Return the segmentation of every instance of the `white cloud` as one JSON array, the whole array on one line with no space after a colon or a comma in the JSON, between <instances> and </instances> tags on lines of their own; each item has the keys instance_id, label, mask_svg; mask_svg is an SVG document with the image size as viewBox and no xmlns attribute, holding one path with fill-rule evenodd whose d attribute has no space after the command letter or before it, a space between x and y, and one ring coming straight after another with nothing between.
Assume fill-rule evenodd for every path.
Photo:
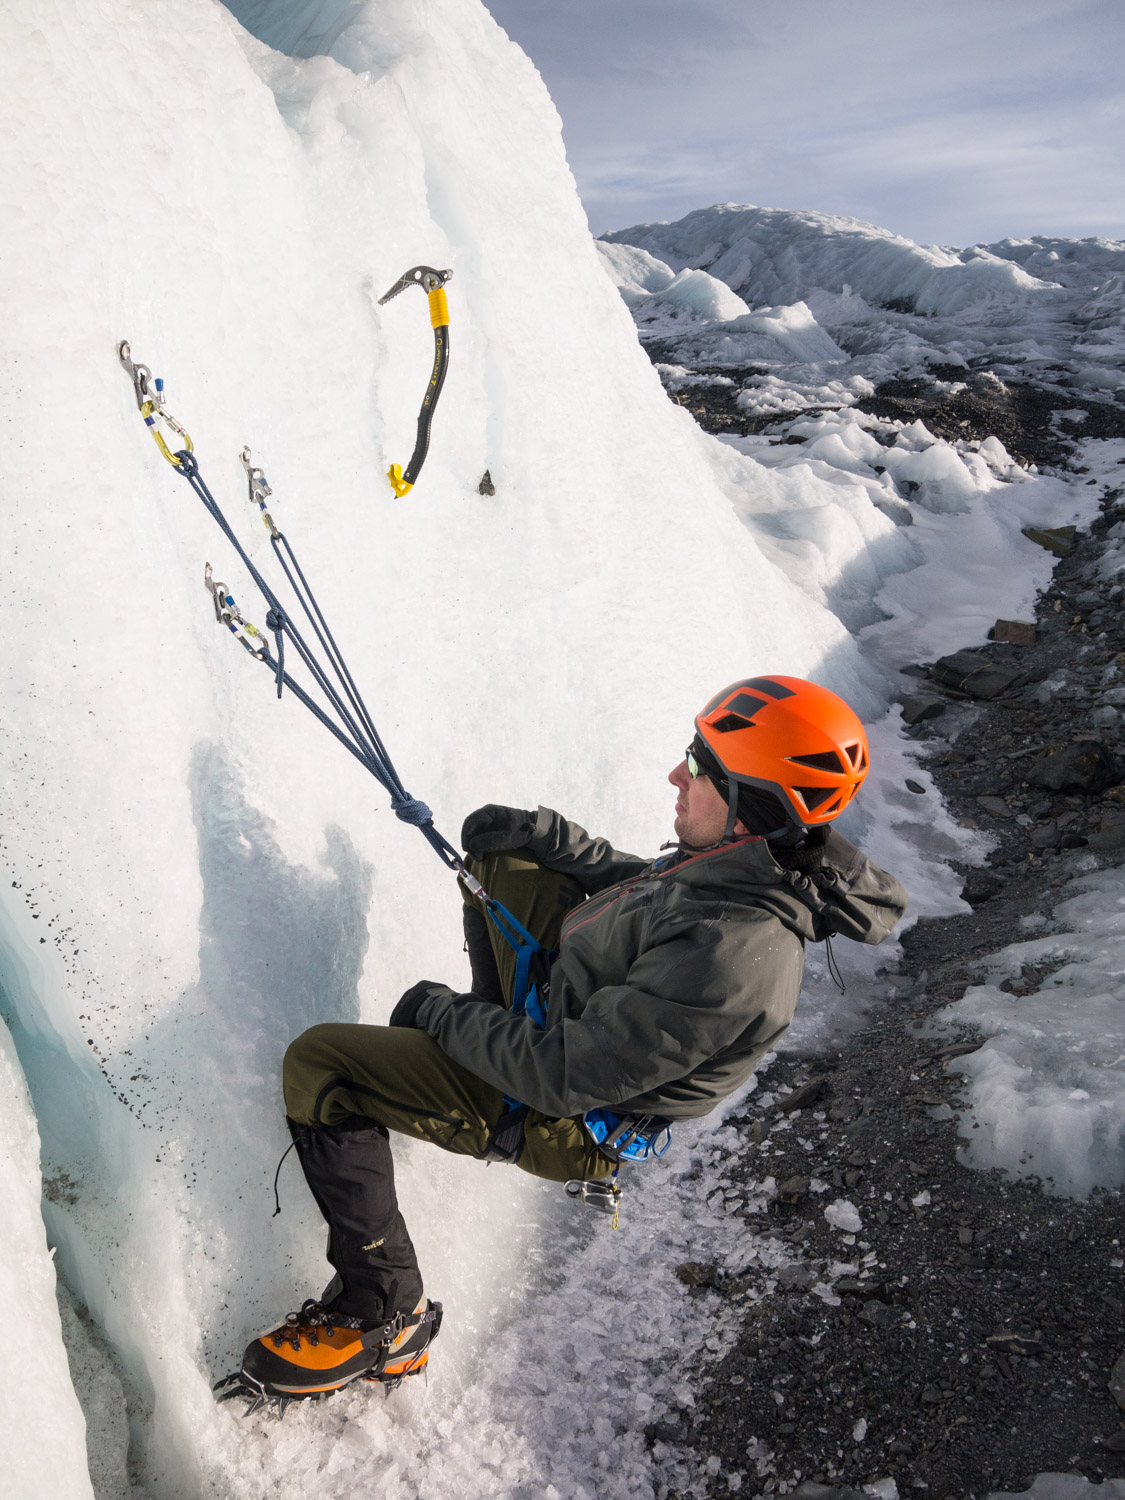
<instances>
[{"instance_id":1,"label":"white cloud","mask_svg":"<svg viewBox=\"0 0 1125 1500\"><path fill-rule=\"evenodd\" d=\"M494 0L492 12L539 65L561 111L570 158L595 231L654 218L672 218L711 201L744 201L784 207L809 207L868 218L922 241L959 243L1034 232L1125 236L1125 155L1121 147L1125 92L1111 58L1125 57L1125 8L1116 0L953 0L930 6L906 0L861 0L846 9L822 0L791 0L784 11L740 0Z\"/></svg>"}]
</instances>

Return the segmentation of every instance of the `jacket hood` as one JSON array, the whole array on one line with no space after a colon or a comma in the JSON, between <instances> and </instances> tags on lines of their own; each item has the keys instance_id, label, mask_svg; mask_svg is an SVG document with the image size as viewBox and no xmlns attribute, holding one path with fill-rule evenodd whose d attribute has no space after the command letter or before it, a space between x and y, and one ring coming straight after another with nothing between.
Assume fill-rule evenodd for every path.
<instances>
[{"instance_id":1,"label":"jacket hood","mask_svg":"<svg viewBox=\"0 0 1125 1500\"><path fill-rule=\"evenodd\" d=\"M805 940L818 941L837 935L874 945L886 938L906 911L909 897L897 879L877 866L843 836L829 828L818 866L809 873L783 867L764 838L750 837L699 854L684 849L661 874L729 900L732 893L749 903L768 911Z\"/></svg>"}]
</instances>

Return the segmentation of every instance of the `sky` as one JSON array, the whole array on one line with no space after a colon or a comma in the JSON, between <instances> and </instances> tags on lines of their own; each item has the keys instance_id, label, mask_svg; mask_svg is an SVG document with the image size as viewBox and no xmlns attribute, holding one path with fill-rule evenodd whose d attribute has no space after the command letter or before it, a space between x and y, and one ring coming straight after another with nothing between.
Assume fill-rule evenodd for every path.
<instances>
[{"instance_id":1,"label":"sky","mask_svg":"<svg viewBox=\"0 0 1125 1500\"><path fill-rule=\"evenodd\" d=\"M576 0L485 0L493 15L538 66L562 118L569 159L594 233L682 215L692 209L724 201L844 214L872 222L923 243L957 245L1037 234L1125 236L1125 0L854 0L846 6L823 0Z\"/></svg>"}]
</instances>

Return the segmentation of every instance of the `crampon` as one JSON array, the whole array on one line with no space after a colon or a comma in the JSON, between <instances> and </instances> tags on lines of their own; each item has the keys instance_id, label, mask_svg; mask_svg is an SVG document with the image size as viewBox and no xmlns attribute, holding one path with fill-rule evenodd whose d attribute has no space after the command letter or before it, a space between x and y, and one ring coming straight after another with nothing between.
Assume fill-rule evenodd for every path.
<instances>
[{"instance_id":1,"label":"crampon","mask_svg":"<svg viewBox=\"0 0 1125 1500\"><path fill-rule=\"evenodd\" d=\"M390 1322L374 1324L339 1314L310 1298L281 1325L265 1332L248 1346L240 1368L213 1386L218 1401L241 1397L248 1401L246 1417L267 1406L281 1417L294 1401L324 1398L357 1381L381 1385L387 1395L408 1377L426 1369L430 1344L440 1331L443 1304L426 1300L411 1314L398 1313Z\"/></svg>"}]
</instances>

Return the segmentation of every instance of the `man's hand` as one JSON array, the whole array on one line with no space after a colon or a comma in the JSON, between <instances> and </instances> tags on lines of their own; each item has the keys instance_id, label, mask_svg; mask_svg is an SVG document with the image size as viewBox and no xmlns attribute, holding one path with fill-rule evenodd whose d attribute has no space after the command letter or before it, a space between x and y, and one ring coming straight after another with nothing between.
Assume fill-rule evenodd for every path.
<instances>
[{"instance_id":1,"label":"man's hand","mask_svg":"<svg viewBox=\"0 0 1125 1500\"><path fill-rule=\"evenodd\" d=\"M537 815L534 811L489 804L470 814L463 823L461 834L462 846L470 857L480 858L493 853L518 849L526 846L532 837Z\"/></svg>"},{"instance_id":2,"label":"man's hand","mask_svg":"<svg viewBox=\"0 0 1125 1500\"><path fill-rule=\"evenodd\" d=\"M422 1006L427 1000L436 995L450 996L455 993L446 985L430 981L421 981L404 993L392 1011L388 1024L394 1027L415 1028L418 1024L417 1016Z\"/></svg>"},{"instance_id":3,"label":"man's hand","mask_svg":"<svg viewBox=\"0 0 1125 1500\"><path fill-rule=\"evenodd\" d=\"M419 1012L424 1004L431 998L450 998L460 1001L490 1004L485 998L472 992L458 993L443 983L432 981L421 981L404 993L392 1011L388 1024L396 1027L417 1028Z\"/></svg>"}]
</instances>

